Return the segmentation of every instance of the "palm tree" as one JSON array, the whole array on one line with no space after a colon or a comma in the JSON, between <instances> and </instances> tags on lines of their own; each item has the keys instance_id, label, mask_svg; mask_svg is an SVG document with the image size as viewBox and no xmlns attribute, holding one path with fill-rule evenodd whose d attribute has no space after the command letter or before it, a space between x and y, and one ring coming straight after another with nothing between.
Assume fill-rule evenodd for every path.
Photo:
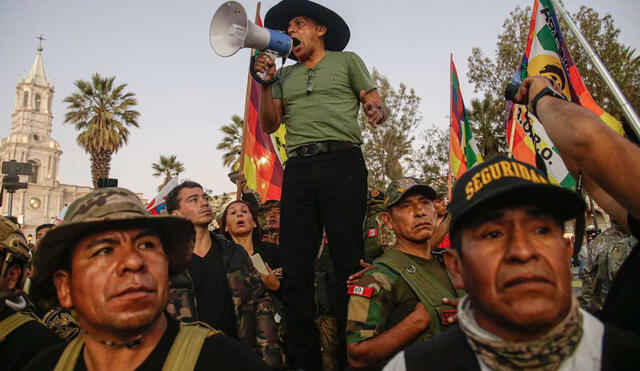
<instances>
[{"instance_id":1,"label":"palm tree","mask_svg":"<svg viewBox=\"0 0 640 371\"><path fill-rule=\"evenodd\" d=\"M222 159L223 161L223 165L233 169L238 161L239 161L242 148L243 119L238 115L235 114L231 116L232 122L219 128L224 134L222 141L217 145L217 149L226 151L223 155Z\"/></svg>"},{"instance_id":2,"label":"palm tree","mask_svg":"<svg viewBox=\"0 0 640 371\"><path fill-rule=\"evenodd\" d=\"M152 169L156 171L153 174L155 177L165 175L162 184L158 188L159 192L172 178L174 176L179 174L185 170L183 164L177 160L176 155L172 155L167 157L160 155L160 161L157 163L152 163Z\"/></svg>"},{"instance_id":3,"label":"palm tree","mask_svg":"<svg viewBox=\"0 0 640 371\"><path fill-rule=\"evenodd\" d=\"M484 159L493 157L498 154L506 152L507 148L506 141L506 137L503 124L495 121L494 117L498 117L501 109L503 110L503 102L495 102L490 96L486 95L483 100L475 99L471 99L471 111L467 111L468 117L477 141L478 147Z\"/></svg>"},{"instance_id":4,"label":"palm tree","mask_svg":"<svg viewBox=\"0 0 640 371\"><path fill-rule=\"evenodd\" d=\"M78 132L77 143L90 155L92 180L95 188L98 178L108 178L112 154L127 144L129 133L128 127L139 127L137 120L141 114L132 108L138 104L134 93L124 91L128 84L114 85L115 77L108 77L104 78L95 72L90 81L78 80L73 84L80 90L65 98L63 102L68 103L64 123L74 124Z\"/></svg>"}]
</instances>

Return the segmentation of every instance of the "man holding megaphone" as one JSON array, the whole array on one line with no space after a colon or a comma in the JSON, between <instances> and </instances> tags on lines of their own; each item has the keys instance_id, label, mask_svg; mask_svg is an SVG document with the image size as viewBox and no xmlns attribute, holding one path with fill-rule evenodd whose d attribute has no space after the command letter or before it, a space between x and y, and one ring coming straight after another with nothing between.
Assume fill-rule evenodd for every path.
<instances>
[{"instance_id":1,"label":"man holding megaphone","mask_svg":"<svg viewBox=\"0 0 640 371\"><path fill-rule=\"evenodd\" d=\"M298 62L277 70L274 61L264 53L257 56L254 64L255 72L266 72L263 81L278 80L269 85L263 85L260 106L260 118L263 130L268 133L276 131L282 122L287 127L286 142L288 157L284 173L281 212L281 247L285 258L283 296L288 309L288 347L292 368L318 369L321 365L317 331L314 326L315 307L314 298L314 261L325 227L331 248L330 252L340 286L335 299L340 345L341 364L346 362L344 327L346 322L347 294L346 282L349 275L357 271L363 254L362 227L366 210L367 184L367 171L360 147L362 143L361 131L357 118L361 103L370 124L374 127L383 122L387 115L375 86L363 61L356 53L343 51L350 38L349 27L339 15L323 6L308 0L283 0L268 11L265 18L265 27L286 32L292 40L292 52L288 57Z\"/></svg>"}]
</instances>

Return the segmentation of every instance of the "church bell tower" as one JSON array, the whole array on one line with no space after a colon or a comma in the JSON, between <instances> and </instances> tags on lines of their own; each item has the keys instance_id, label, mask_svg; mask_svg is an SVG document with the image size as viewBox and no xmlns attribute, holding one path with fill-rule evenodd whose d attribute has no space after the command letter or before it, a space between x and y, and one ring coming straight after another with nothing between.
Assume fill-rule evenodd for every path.
<instances>
[{"instance_id":1,"label":"church bell tower","mask_svg":"<svg viewBox=\"0 0 640 371\"><path fill-rule=\"evenodd\" d=\"M28 182L45 186L56 186L58 179L58 169L61 152L59 143L51 138L53 116L51 109L54 93L54 89L45 75L42 57L42 47L39 46L32 66L26 77L19 81L16 87L16 99L12 116L11 131L9 135L0 142L0 156L2 161L15 160L19 162L31 162L34 173L29 177Z\"/></svg>"}]
</instances>

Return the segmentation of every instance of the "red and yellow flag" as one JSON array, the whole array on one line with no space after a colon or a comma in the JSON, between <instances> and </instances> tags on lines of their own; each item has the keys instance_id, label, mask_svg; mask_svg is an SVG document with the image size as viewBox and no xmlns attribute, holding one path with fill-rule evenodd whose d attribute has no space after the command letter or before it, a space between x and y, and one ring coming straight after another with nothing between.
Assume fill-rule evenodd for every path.
<instances>
[{"instance_id":1,"label":"red and yellow flag","mask_svg":"<svg viewBox=\"0 0 640 371\"><path fill-rule=\"evenodd\" d=\"M261 127L258 111L262 86L249 76L246 107L245 111L242 158L242 171L247 181L247 186L259 193L262 202L269 200L280 200L281 194L284 164L286 158L285 143L284 139L285 135L284 125L271 135L264 132ZM262 22L258 12L255 23L262 27Z\"/></svg>"},{"instance_id":2,"label":"red and yellow flag","mask_svg":"<svg viewBox=\"0 0 640 371\"><path fill-rule=\"evenodd\" d=\"M530 76L542 75L556 82L566 98L590 110L616 132L623 134L622 125L612 116L603 110L593 99L583 82L571 57L560 28L553 5L550 0L534 0L533 9L527 43L520 67L514 76L513 82L519 82ZM548 136L539 120L527 111L526 106L517 104L506 104L509 115L507 119L506 132L513 158L536 166L546 173L553 182L568 188L575 188L576 182L563 164L557 149Z\"/></svg>"},{"instance_id":3,"label":"red and yellow flag","mask_svg":"<svg viewBox=\"0 0 640 371\"><path fill-rule=\"evenodd\" d=\"M483 160L475 141L467 116L459 84L457 72L451 56L450 66L451 88L450 119L450 154L449 159L451 172L458 179L467 170L477 163L482 162Z\"/></svg>"}]
</instances>

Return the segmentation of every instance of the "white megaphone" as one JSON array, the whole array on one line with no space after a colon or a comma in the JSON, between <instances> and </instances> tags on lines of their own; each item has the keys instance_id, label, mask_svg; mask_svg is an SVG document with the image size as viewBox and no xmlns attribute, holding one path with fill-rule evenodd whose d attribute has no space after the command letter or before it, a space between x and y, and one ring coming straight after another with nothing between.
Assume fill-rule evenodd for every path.
<instances>
[{"instance_id":1,"label":"white megaphone","mask_svg":"<svg viewBox=\"0 0 640 371\"><path fill-rule=\"evenodd\" d=\"M223 57L230 57L242 48L253 48L264 52L274 59L279 56L285 58L290 54L292 46L292 40L284 33L259 26L248 20L246 12L241 4L235 1L228 1L221 5L214 14L210 25L209 36L211 46L215 53ZM264 78L265 73L257 73L261 80Z\"/></svg>"}]
</instances>

